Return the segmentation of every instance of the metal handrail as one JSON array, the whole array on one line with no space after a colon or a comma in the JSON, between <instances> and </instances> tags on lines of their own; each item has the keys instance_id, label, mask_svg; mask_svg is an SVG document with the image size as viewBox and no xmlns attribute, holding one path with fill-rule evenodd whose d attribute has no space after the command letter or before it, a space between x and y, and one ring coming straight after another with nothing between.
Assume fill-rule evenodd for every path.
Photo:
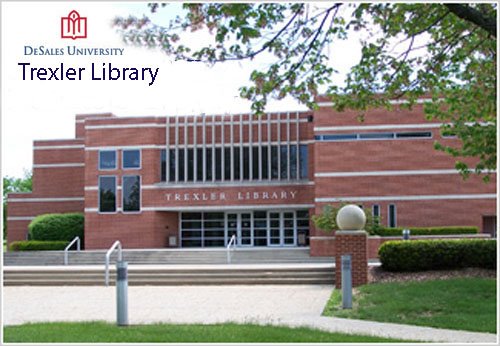
<instances>
[{"instance_id":1,"label":"metal handrail","mask_svg":"<svg viewBox=\"0 0 500 346\"><path fill-rule=\"evenodd\" d=\"M231 263L231 255L230 250L231 252L231 246L233 246L233 250L234 250L236 243L236 235L233 234L227 246L227 263Z\"/></svg>"},{"instance_id":2,"label":"metal handrail","mask_svg":"<svg viewBox=\"0 0 500 346\"><path fill-rule=\"evenodd\" d=\"M113 251L118 247L118 261L122 261L122 249L121 242L117 240L110 248L107 252L106 254L105 261L105 285L109 287L109 263L110 257Z\"/></svg>"},{"instance_id":3,"label":"metal handrail","mask_svg":"<svg viewBox=\"0 0 500 346\"><path fill-rule=\"evenodd\" d=\"M80 247L80 239L77 235L67 246L64 250L64 265L68 265L68 253L69 249L75 242L76 240L77 244L77 251L79 252L81 248Z\"/></svg>"}]
</instances>

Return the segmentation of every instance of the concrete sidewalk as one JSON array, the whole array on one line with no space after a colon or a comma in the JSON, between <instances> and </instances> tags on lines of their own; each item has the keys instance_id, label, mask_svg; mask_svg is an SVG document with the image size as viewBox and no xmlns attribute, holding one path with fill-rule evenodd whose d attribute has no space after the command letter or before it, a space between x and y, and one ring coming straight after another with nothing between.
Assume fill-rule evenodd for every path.
<instances>
[{"instance_id":1,"label":"concrete sidewalk","mask_svg":"<svg viewBox=\"0 0 500 346\"><path fill-rule=\"evenodd\" d=\"M393 338L434 342L463 343L497 343L497 338L495 334L467 332L385 323L325 317L320 316L333 287L329 285L278 285L246 286L129 286L129 324L162 323L195 323L208 324L228 322L300 326L307 326L327 331L362 334ZM13 325L31 322L54 321L81 321L102 320L114 323L116 321L115 288L98 286L88 287L73 286L41 287L20 286L3 288L4 302L3 315L4 325Z\"/></svg>"}]
</instances>

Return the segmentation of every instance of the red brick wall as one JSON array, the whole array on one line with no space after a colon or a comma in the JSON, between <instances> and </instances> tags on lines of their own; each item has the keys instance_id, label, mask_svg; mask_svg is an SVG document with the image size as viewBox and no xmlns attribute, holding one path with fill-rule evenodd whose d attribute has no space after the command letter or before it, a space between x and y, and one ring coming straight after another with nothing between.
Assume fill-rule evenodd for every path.
<instances>
[{"instance_id":1,"label":"red brick wall","mask_svg":"<svg viewBox=\"0 0 500 346\"><path fill-rule=\"evenodd\" d=\"M318 236L310 239L311 244L310 249L310 255L314 257L331 257L336 256L337 248L335 244L335 236L326 237ZM391 237L369 236L367 242L367 253L368 259L378 259L378 250L383 243L392 240L402 240L402 236L398 237ZM473 234L469 235L457 235L435 236L411 236L410 241L416 240L433 239L487 239L491 236L487 234Z\"/></svg>"},{"instance_id":2,"label":"red brick wall","mask_svg":"<svg viewBox=\"0 0 500 346\"><path fill-rule=\"evenodd\" d=\"M137 214L129 214L117 213L111 214L85 213L85 249L100 249L109 248L116 240L120 240L124 248L163 248L168 246L168 236L178 236L178 213L168 212L148 212L144 211Z\"/></svg>"},{"instance_id":3,"label":"red brick wall","mask_svg":"<svg viewBox=\"0 0 500 346\"><path fill-rule=\"evenodd\" d=\"M363 231L337 231L335 235L335 250L336 254L335 258L336 264L336 280L335 285L337 288L341 288L341 255L351 255L352 286L354 287L366 284L368 281L368 267L367 244L367 234Z\"/></svg>"},{"instance_id":4,"label":"red brick wall","mask_svg":"<svg viewBox=\"0 0 500 346\"><path fill-rule=\"evenodd\" d=\"M314 257L320 256L327 256L332 257L336 255L335 238L334 236L326 237L316 236L318 237L310 237L310 255Z\"/></svg>"},{"instance_id":5,"label":"red brick wall","mask_svg":"<svg viewBox=\"0 0 500 346\"><path fill-rule=\"evenodd\" d=\"M83 212L84 208L84 200L75 200L84 197L84 167L60 167L56 165L79 164L84 164L84 148L73 148L77 146L83 146L83 139L69 139L67 140L40 140L34 141L33 168L33 193L16 193L8 195L7 208L7 239L8 243L26 239L28 231L29 219L41 214L52 213ZM61 198L70 198L70 200L57 200Z\"/></svg>"},{"instance_id":6,"label":"red brick wall","mask_svg":"<svg viewBox=\"0 0 500 346\"><path fill-rule=\"evenodd\" d=\"M21 217L26 218L48 213L58 213L79 212L83 212L83 201L50 202L16 202L8 201L7 206L7 241L9 244L14 241L22 240L26 240L28 232L28 226L31 221L29 220L22 220L22 221L10 219L11 218L17 218ZM7 200L23 198L36 198L31 194L9 194L9 195Z\"/></svg>"}]
</instances>

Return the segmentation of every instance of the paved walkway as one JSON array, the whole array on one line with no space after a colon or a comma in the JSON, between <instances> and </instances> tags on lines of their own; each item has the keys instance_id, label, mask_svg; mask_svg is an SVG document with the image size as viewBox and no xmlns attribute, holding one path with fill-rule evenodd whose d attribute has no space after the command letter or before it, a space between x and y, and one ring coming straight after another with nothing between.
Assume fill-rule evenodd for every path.
<instances>
[{"instance_id":1,"label":"paved walkway","mask_svg":"<svg viewBox=\"0 0 500 346\"><path fill-rule=\"evenodd\" d=\"M268 285L264 286L184 286L168 287L146 286L141 287L133 286L129 287L129 324L138 324L159 322L172 323L196 323L211 324L231 321L242 323L270 324L296 326L308 326L328 331L363 334L386 337L434 342L464 343L468 342L483 343L497 343L496 335L491 334L456 331L422 327L325 317L320 316L332 290L332 285ZM44 287L3 287L3 320L5 325L14 325L29 322L54 321L79 321L102 320L112 322L116 321L115 298L115 287L80 287L76 286Z\"/></svg>"}]
</instances>

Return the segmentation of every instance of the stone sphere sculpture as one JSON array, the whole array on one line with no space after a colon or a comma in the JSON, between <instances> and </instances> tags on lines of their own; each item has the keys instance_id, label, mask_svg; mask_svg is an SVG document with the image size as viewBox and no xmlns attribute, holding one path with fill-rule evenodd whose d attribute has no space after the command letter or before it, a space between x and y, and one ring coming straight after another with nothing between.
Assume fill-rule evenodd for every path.
<instances>
[{"instance_id":1,"label":"stone sphere sculpture","mask_svg":"<svg viewBox=\"0 0 500 346\"><path fill-rule=\"evenodd\" d=\"M366 222L366 216L363 210L356 205L350 204L341 208L338 212L336 217L336 221L338 226L340 230L363 230Z\"/></svg>"}]
</instances>

